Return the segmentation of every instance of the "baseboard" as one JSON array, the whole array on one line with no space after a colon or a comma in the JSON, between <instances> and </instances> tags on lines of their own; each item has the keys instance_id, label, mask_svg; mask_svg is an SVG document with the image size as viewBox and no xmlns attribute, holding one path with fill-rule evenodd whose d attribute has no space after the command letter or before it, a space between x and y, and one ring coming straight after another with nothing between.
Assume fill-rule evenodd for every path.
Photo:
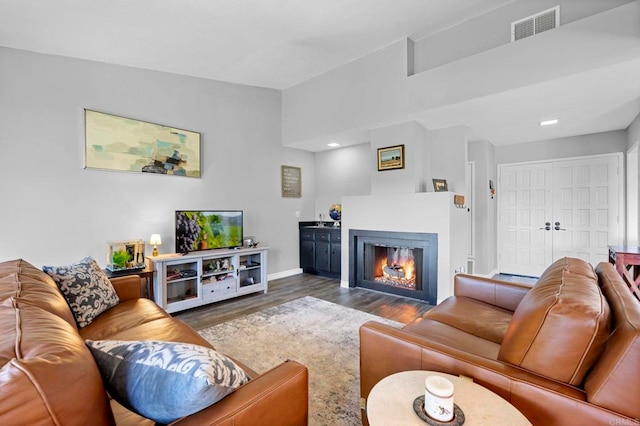
<instances>
[{"instance_id":1,"label":"baseboard","mask_svg":"<svg viewBox=\"0 0 640 426\"><path fill-rule=\"evenodd\" d=\"M302 273L302 269L300 268L295 268L297 269L288 270L270 274L268 274L268 281L272 280L289 277L290 276L297 275Z\"/></svg>"},{"instance_id":2,"label":"baseboard","mask_svg":"<svg viewBox=\"0 0 640 426\"><path fill-rule=\"evenodd\" d=\"M346 281L341 280L340 285L343 288L349 288L349 283L350 282Z\"/></svg>"}]
</instances>

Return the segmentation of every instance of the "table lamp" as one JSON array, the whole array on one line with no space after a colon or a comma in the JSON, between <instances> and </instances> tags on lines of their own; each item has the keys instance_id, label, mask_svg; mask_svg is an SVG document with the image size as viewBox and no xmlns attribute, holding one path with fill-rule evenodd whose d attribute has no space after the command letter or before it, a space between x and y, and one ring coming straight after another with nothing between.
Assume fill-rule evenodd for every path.
<instances>
[{"instance_id":1,"label":"table lamp","mask_svg":"<svg viewBox=\"0 0 640 426\"><path fill-rule=\"evenodd\" d=\"M149 245L153 245L153 249L152 256L158 256L158 253L157 246L162 244L161 242L161 238L160 234L153 234L150 236Z\"/></svg>"}]
</instances>

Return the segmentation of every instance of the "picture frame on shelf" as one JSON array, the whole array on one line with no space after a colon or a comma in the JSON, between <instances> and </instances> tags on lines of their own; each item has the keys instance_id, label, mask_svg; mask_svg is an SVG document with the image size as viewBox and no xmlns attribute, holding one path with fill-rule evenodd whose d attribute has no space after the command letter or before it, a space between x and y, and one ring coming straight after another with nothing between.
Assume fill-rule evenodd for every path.
<instances>
[{"instance_id":1,"label":"picture frame on shelf","mask_svg":"<svg viewBox=\"0 0 640 426\"><path fill-rule=\"evenodd\" d=\"M400 169L404 169L405 165L404 148L404 144L401 145L391 146L390 147L378 148L377 152L378 164L378 171L382 171Z\"/></svg>"},{"instance_id":2,"label":"picture frame on shelf","mask_svg":"<svg viewBox=\"0 0 640 426\"><path fill-rule=\"evenodd\" d=\"M447 182L445 179L432 179L435 193L436 192L446 192L448 191L448 187Z\"/></svg>"}]
</instances>

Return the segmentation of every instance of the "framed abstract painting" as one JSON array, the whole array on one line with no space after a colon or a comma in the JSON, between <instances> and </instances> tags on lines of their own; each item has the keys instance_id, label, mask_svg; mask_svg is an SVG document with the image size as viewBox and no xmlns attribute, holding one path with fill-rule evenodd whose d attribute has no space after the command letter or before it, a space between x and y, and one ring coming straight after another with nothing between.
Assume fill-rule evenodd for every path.
<instances>
[{"instance_id":1,"label":"framed abstract painting","mask_svg":"<svg viewBox=\"0 0 640 426\"><path fill-rule=\"evenodd\" d=\"M85 109L85 168L160 174L201 178L200 141L201 137L200 133Z\"/></svg>"}]
</instances>

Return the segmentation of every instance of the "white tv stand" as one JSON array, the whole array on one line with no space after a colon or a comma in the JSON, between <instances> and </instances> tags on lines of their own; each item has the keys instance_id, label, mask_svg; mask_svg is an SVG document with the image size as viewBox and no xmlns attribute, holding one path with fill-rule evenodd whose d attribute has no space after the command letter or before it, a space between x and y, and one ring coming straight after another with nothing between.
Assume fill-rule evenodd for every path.
<instances>
[{"instance_id":1,"label":"white tv stand","mask_svg":"<svg viewBox=\"0 0 640 426\"><path fill-rule=\"evenodd\" d=\"M170 313L192 308L256 292L268 292L267 272L267 253L268 247L252 248L221 249L193 252L185 255L177 254L169 254L148 258L153 262L155 271L154 288L154 299L157 304Z\"/></svg>"}]
</instances>

